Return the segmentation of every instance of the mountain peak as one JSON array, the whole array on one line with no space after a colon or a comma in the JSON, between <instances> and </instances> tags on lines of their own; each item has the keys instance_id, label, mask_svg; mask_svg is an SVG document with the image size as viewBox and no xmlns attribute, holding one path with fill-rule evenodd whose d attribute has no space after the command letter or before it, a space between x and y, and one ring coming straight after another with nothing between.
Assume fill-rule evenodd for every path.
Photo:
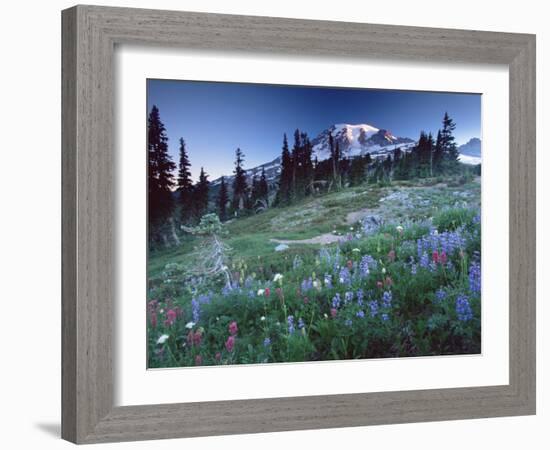
<instances>
[{"instance_id":1,"label":"mountain peak","mask_svg":"<svg viewBox=\"0 0 550 450\"><path fill-rule=\"evenodd\" d=\"M400 146L407 147L414 144L413 139L395 137L389 130L377 128L369 124L364 123L358 124L338 123L331 126L319 134L312 142L314 154L320 160L328 159L330 157L329 134L332 134L334 140L338 145L344 157L352 157L362 155L369 153L373 155L384 154Z\"/></svg>"}]
</instances>

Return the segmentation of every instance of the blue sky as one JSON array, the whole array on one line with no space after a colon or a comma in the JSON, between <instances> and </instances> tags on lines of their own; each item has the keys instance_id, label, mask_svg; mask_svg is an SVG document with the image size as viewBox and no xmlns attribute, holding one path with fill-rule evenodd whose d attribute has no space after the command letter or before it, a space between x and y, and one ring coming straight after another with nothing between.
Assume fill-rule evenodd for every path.
<instances>
[{"instance_id":1,"label":"blue sky","mask_svg":"<svg viewBox=\"0 0 550 450\"><path fill-rule=\"evenodd\" d=\"M293 132L297 128L308 133L312 139L332 124L341 123L357 124L364 123L389 130L396 136L416 139L422 130L436 134L446 110L456 123L455 137L459 145L474 137L481 137L481 95L411 91L337 88L206 82L149 79L147 83L147 114L154 104L159 108L161 120L165 125L169 139L169 151L177 163L180 136L185 139L190 159L193 178L197 179L202 165L211 179L232 174L235 148L239 147L245 152L245 168L250 168L272 160L280 154L283 136L286 131L291 144Z\"/></svg>"}]
</instances>

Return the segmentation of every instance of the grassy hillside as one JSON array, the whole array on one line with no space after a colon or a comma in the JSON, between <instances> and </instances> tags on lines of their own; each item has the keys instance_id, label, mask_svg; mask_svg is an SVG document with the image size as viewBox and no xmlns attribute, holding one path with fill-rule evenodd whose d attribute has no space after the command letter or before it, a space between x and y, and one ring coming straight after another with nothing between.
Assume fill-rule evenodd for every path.
<instances>
[{"instance_id":1,"label":"grassy hillside","mask_svg":"<svg viewBox=\"0 0 550 450\"><path fill-rule=\"evenodd\" d=\"M223 240L231 249L227 260L234 284L230 288L219 280L189 280L185 273L197 263L195 251L205 245L202 237L185 235L179 247L151 252L148 263L149 291L149 366L154 367L179 366L201 364L224 364L465 353L478 353L480 348L480 325L478 280L480 243L480 186L478 178L461 185L458 179L396 182L389 186L365 185L311 198L287 208L273 208L259 214L226 222Z\"/></svg>"}]
</instances>

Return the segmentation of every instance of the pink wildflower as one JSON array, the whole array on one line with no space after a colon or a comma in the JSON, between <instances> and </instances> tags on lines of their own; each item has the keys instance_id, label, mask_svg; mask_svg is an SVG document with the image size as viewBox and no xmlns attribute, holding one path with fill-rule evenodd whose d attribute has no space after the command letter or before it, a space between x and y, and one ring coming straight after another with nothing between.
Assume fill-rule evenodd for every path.
<instances>
[{"instance_id":1,"label":"pink wildflower","mask_svg":"<svg viewBox=\"0 0 550 450\"><path fill-rule=\"evenodd\" d=\"M377 281L377 283L376 284L379 289L382 289L383 287L383 282L381 281Z\"/></svg>"},{"instance_id":2,"label":"pink wildflower","mask_svg":"<svg viewBox=\"0 0 550 450\"><path fill-rule=\"evenodd\" d=\"M266 287L264 291L264 293L265 297L269 298L270 296L270 288L268 287Z\"/></svg>"},{"instance_id":3,"label":"pink wildflower","mask_svg":"<svg viewBox=\"0 0 550 450\"><path fill-rule=\"evenodd\" d=\"M150 311L156 311L156 310L158 306L158 301L156 300L152 300L148 303L148 307Z\"/></svg>"},{"instance_id":4,"label":"pink wildflower","mask_svg":"<svg viewBox=\"0 0 550 450\"><path fill-rule=\"evenodd\" d=\"M446 252L442 251L439 258L442 265L445 265L447 261L447 257Z\"/></svg>"},{"instance_id":5,"label":"pink wildflower","mask_svg":"<svg viewBox=\"0 0 550 450\"><path fill-rule=\"evenodd\" d=\"M194 345L198 345L197 346L201 344L202 336L202 332L199 330L198 330L194 333L193 340Z\"/></svg>"},{"instance_id":6,"label":"pink wildflower","mask_svg":"<svg viewBox=\"0 0 550 450\"><path fill-rule=\"evenodd\" d=\"M432 254L432 258L433 262L437 264L439 261L439 254L437 250L434 250Z\"/></svg>"},{"instance_id":7,"label":"pink wildflower","mask_svg":"<svg viewBox=\"0 0 550 450\"><path fill-rule=\"evenodd\" d=\"M229 336L227 339L226 343L225 341L225 347L228 352L232 352L234 348L235 344L235 338L234 336Z\"/></svg>"},{"instance_id":8,"label":"pink wildflower","mask_svg":"<svg viewBox=\"0 0 550 450\"><path fill-rule=\"evenodd\" d=\"M169 309L166 313L166 322L169 326L173 325L177 317L177 313L173 309Z\"/></svg>"},{"instance_id":9,"label":"pink wildflower","mask_svg":"<svg viewBox=\"0 0 550 450\"><path fill-rule=\"evenodd\" d=\"M335 308L331 308L330 313L332 318L335 318L337 315L337 309Z\"/></svg>"},{"instance_id":10,"label":"pink wildflower","mask_svg":"<svg viewBox=\"0 0 550 450\"><path fill-rule=\"evenodd\" d=\"M395 250L390 250L388 254L388 259L390 262L394 262L396 257L396 255Z\"/></svg>"},{"instance_id":11,"label":"pink wildflower","mask_svg":"<svg viewBox=\"0 0 550 450\"><path fill-rule=\"evenodd\" d=\"M238 332L238 328L237 323L236 321L232 321L229 325L228 327L229 333L233 336L235 336Z\"/></svg>"},{"instance_id":12,"label":"pink wildflower","mask_svg":"<svg viewBox=\"0 0 550 450\"><path fill-rule=\"evenodd\" d=\"M191 345L199 346L201 344L202 338L202 334L200 330L195 331L194 333L192 329L188 334L187 339L188 343Z\"/></svg>"},{"instance_id":13,"label":"pink wildflower","mask_svg":"<svg viewBox=\"0 0 550 450\"><path fill-rule=\"evenodd\" d=\"M203 360L201 355L199 354L200 355L196 355L195 360L195 365L198 366L202 365Z\"/></svg>"},{"instance_id":14,"label":"pink wildflower","mask_svg":"<svg viewBox=\"0 0 550 450\"><path fill-rule=\"evenodd\" d=\"M151 312L150 317L150 323L152 328L156 328L157 326L157 316L156 312Z\"/></svg>"}]
</instances>

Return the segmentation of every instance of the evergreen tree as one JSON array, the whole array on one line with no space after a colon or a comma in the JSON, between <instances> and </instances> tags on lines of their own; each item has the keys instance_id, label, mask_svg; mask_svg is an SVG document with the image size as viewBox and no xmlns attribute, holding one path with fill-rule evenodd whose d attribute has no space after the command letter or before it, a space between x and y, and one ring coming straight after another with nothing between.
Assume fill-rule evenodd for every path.
<instances>
[{"instance_id":1,"label":"evergreen tree","mask_svg":"<svg viewBox=\"0 0 550 450\"><path fill-rule=\"evenodd\" d=\"M259 183L259 189L258 187L259 195L259 199L264 201L267 207L268 205L269 207L269 188L264 168L262 168L262 171Z\"/></svg>"},{"instance_id":2,"label":"evergreen tree","mask_svg":"<svg viewBox=\"0 0 550 450\"><path fill-rule=\"evenodd\" d=\"M177 191L179 195L179 201L182 211L181 215L184 220L188 219L192 211L192 203L193 185L189 168L191 167L186 150L185 141L180 137L179 160L177 182Z\"/></svg>"},{"instance_id":3,"label":"evergreen tree","mask_svg":"<svg viewBox=\"0 0 550 450\"><path fill-rule=\"evenodd\" d=\"M388 154L384 160L383 165L384 173L387 178L391 178L391 174L393 165L392 158L390 154Z\"/></svg>"},{"instance_id":4,"label":"evergreen tree","mask_svg":"<svg viewBox=\"0 0 550 450\"><path fill-rule=\"evenodd\" d=\"M148 118L148 213L150 222L167 217L170 213L173 206L172 189L174 185L173 172L176 167L168 152L168 139L164 124L161 122L158 108L154 104Z\"/></svg>"},{"instance_id":5,"label":"evergreen tree","mask_svg":"<svg viewBox=\"0 0 550 450\"><path fill-rule=\"evenodd\" d=\"M433 152L433 169L435 174L441 173L444 154L441 129L438 131Z\"/></svg>"},{"instance_id":6,"label":"evergreen tree","mask_svg":"<svg viewBox=\"0 0 550 450\"><path fill-rule=\"evenodd\" d=\"M229 201L227 186L225 182L225 179L222 175L221 180L220 189L217 200L218 215L221 221L227 220L227 205Z\"/></svg>"},{"instance_id":7,"label":"evergreen tree","mask_svg":"<svg viewBox=\"0 0 550 450\"><path fill-rule=\"evenodd\" d=\"M357 156L351 160L350 168L349 181L351 186L355 186L359 185L364 182L367 167L370 162L370 153L365 156Z\"/></svg>"},{"instance_id":8,"label":"evergreen tree","mask_svg":"<svg viewBox=\"0 0 550 450\"><path fill-rule=\"evenodd\" d=\"M405 180L409 178L409 170L410 172L409 162L411 158L409 153L403 151L399 148L394 150L394 172L393 177L397 180Z\"/></svg>"},{"instance_id":9,"label":"evergreen tree","mask_svg":"<svg viewBox=\"0 0 550 450\"><path fill-rule=\"evenodd\" d=\"M302 150L301 154L302 158L302 183L304 187L304 194L309 195L312 193L311 184L314 178L314 167L311 159L313 152L313 148L310 140L307 133L302 133Z\"/></svg>"},{"instance_id":10,"label":"evergreen tree","mask_svg":"<svg viewBox=\"0 0 550 450\"><path fill-rule=\"evenodd\" d=\"M293 169L292 158L290 153L286 134L284 134L281 161L281 167L278 190L275 202L278 205L287 205L291 203L292 175Z\"/></svg>"},{"instance_id":11,"label":"evergreen tree","mask_svg":"<svg viewBox=\"0 0 550 450\"><path fill-rule=\"evenodd\" d=\"M260 197L259 186L259 181L255 174L253 176L251 182L251 188L250 201L251 207L255 206L257 201Z\"/></svg>"},{"instance_id":12,"label":"evergreen tree","mask_svg":"<svg viewBox=\"0 0 550 450\"><path fill-rule=\"evenodd\" d=\"M294 200L298 195L297 183L298 175L299 170L300 172L301 154L300 156L302 146L301 145L301 137L299 129L296 129L294 133L294 145L292 149L291 157L292 163L292 172L291 195L291 200Z\"/></svg>"},{"instance_id":13,"label":"evergreen tree","mask_svg":"<svg viewBox=\"0 0 550 450\"><path fill-rule=\"evenodd\" d=\"M433 163L434 147L434 143L433 136L430 131L427 139L427 143L429 150L429 176L433 178Z\"/></svg>"},{"instance_id":14,"label":"evergreen tree","mask_svg":"<svg viewBox=\"0 0 550 450\"><path fill-rule=\"evenodd\" d=\"M456 127L456 125L450 117L446 111L443 120L443 126L441 132L441 143L443 150L444 158L449 161L454 162L458 160L459 153L457 147L453 133Z\"/></svg>"},{"instance_id":15,"label":"evergreen tree","mask_svg":"<svg viewBox=\"0 0 550 450\"><path fill-rule=\"evenodd\" d=\"M201 167L201 171L200 173L199 180L194 189L193 202L194 207L196 216L200 219L204 215L208 212L208 203L209 185L208 176L205 172L203 167Z\"/></svg>"},{"instance_id":16,"label":"evergreen tree","mask_svg":"<svg viewBox=\"0 0 550 450\"><path fill-rule=\"evenodd\" d=\"M248 204L248 194L247 196L248 187L246 179L246 173L243 167L244 163L244 155L240 148L237 148L236 153L235 167L234 172L235 176L233 182L233 193L232 208L236 211L244 209Z\"/></svg>"},{"instance_id":17,"label":"evergreen tree","mask_svg":"<svg viewBox=\"0 0 550 450\"><path fill-rule=\"evenodd\" d=\"M421 177L426 177L430 175L430 168L432 157L433 143L433 139L422 130L417 144L414 148L411 155L413 159L414 175Z\"/></svg>"},{"instance_id":18,"label":"evergreen tree","mask_svg":"<svg viewBox=\"0 0 550 450\"><path fill-rule=\"evenodd\" d=\"M340 176L340 151L338 142L335 143L331 132L329 134L329 139L330 157L332 165L333 179L334 184L337 188L341 187Z\"/></svg>"}]
</instances>

